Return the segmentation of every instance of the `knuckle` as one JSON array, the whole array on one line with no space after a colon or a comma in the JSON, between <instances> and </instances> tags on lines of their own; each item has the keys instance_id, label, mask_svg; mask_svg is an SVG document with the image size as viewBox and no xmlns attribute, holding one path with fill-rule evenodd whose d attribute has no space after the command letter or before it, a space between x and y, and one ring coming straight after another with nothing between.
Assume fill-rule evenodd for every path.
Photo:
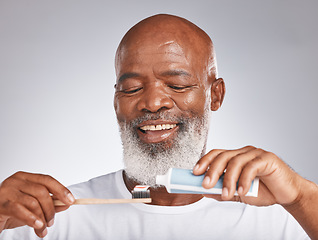
<instances>
[{"instance_id":1,"label":"knuckle","mask_svg":"<svg viewBox=\"0 0 318 240\"><path fill-rule=\"evenodd\" d=\"M2 182L0 186L2 191L4 189L8 186L11 185L12 180L10 179L12 178L8 178L6 179Z\"/></svg>"},{"instance_id":2,"label":"knuckle","mask_svg":"<svg viewBox=\"0 0 318 240\"><path fill-rule=\"evenodd\" d=\"M227 170L228 171L229 171L235 167L236 165L237 167L237 160L232 159L234 160L229 161L226 168Z\"/></svg>"},{"instance_id":3,"label":"knuckle","mask_svg":"<svg viewBox=\"0 0 318 240\"><path fill-rule=\"evenodd\" d=\"M8 200L2 205L7 209L7 210L10 214L11 215L15 215L14 213L20 210L18 209L21 209L22 205L19 203L14 201Z\"/></svg>"},{"instance_id":4,"label":"knuckle","mask_svg":"<svg viewBox=\"0 0 318 240\"><path fill-rule=\"evenodd\" d=\"M220 149L213 149L209 151L206 155L207 157L216 156L222 152L224 151Z\"/></svg>"},{"instance_id":5,"label":"knuckle","mask_svg":"<svg viewBox=\"0 0 318 240\"><path fill-rule=\"evenodd\" d=\"M22 176L26 174L26 173L22 171L19 171L15 173L11 176L14 177L19 178L24 177Z\"/></svg>"},{"instance_id":6,"label":"knuckle","mask_svg":"<svg viewBox=\"0 0 318 240\"><path fill-rule=\"evenodd\" d=\"M246 170L252 169L257 167L259 163L260 160L261 162L262 158L258 156L256 157L251 161L249 162L245 168L248 169Z\"/></svg>"},{"instance_id":7,"label":"knuckle","mask_svg":"<svg viewBox=\"0 0 318 240\"><path fill-rule=\"evenodd\" d=\"M42 179L42 181L49 181L50 180L50 176L46 174L39 174L39 175Z\"/></svg>"},{"instance_id":8,"label":"knuckle","mask_svg":"<svg viewBox=\"0 0 318 240\"><path fill-rule=\"evenodd\" d=\"M217 157L220 158L225 158L227 156L227 152L222 152L218 154Z\"/></svg>"},{"instance_id":9,"label":"knuckle","mask_svg":"<svg viewBox=\"0 0 318 240\"><path fill-rule=\"evenodd\" d=\"M52 176L45 174L42 176L44 177L49 181L55 180L54 179Z\"/></svg>"},{"instance_id":10,"label":"knuckle","mask_svg":"<svg viewBox=\"0 0 318 240\"><path fill-rule=\"evenodd\" d=\"M33 198L32 198L28 200L28 204L31 209L35 209L39 207L39 204L37 200Z\"/></svg>"},{"instance_id":11,"label":"knuckle","mask_svg":"<svg viewBox=\"0 0 318 240\"><path fill-rule=\"evenodd\" d=\"M247 146L243 148L249 149L253 150L251 149L255 149L257 148L251 145L247 145Z\"/></svg>"},{"instance_id":12,"label":"knuckle","mask_svg":"<svg viewBox=\"0 0 318 240\"><path fill-rule=\"evenodd\" d=\"M264 158L271 159L277 158L277 157L274 153L266 151L265 150L263 154Z\"/></svg>"},{"instance_id":13,"label":"knuckle","mask_svg":"<svg viewBox=\"0 0 318 240\"><path fill-rule=\"evenodd\" d=\"M266 152L266 151L260 148L256 148L252 151L254 151L258 154L262 154Z\"/></svg>"},{"instance_id":14,"label":"knuckle","mask_svg":"<svg viewBox=\"0 0 318 240\"><path fill-rule=\"evenodd\" d=\"M37 189L37 196L40 198L45 198L50 195L49 194L49 193L47 189L43 186L38 186Z\"/></svg>"},{"instance_id":15,"label":"knuckle","mask_svg":"<svg viewBox=\"0 0 318 240\"><path fill-rule=\"evenodd\" d=\"M44 184L49 185L54 182L56 182L56 180L51 176L46 174L42 174L40 175L41 177L41 182L42 180Z\"/></svg>"},{"instance_id":16,"label":"knuckle","mask_svg":"<svg viewBox=\"0 0 318 240\"><path fill-rule=\"evenodd\" d=\"M209 151L208 154L212 154L220 151L220 149L213 149Z\"/></svg>"},{"instance_id":17,"label":"knuckle","mask_svg":"<svg viewBox=\"0 0 318 240\"><path fill-rule=\"evenodd\" d=\"M220 153L224 151L223 149L214 149L214 151L213 149L214 153Z\"/></svg>"},{"instance_id":18,"label":"knuckle","mask_svg":"<svg viewBox=\"0 0 318 240\"><path fill-rule=\"evenodd\" d=\"M231 159L228 164L230 166L241 165L243 159L242 158L242 154L240 154L236 156Z\"/></svg>"},{"instance_id":19,"label":"knuckle","mask_svg":"<svg viewBox=\"0 0 318 240\"><path fill-rule=\"evenodd\" d=\"M14 185L17 180L16 177L15 178L13 174L11 177L9 177L2 182L0 186L1 186L2 190L4 188L13 188L10 186Z\"/></svg>"}]
</instances>

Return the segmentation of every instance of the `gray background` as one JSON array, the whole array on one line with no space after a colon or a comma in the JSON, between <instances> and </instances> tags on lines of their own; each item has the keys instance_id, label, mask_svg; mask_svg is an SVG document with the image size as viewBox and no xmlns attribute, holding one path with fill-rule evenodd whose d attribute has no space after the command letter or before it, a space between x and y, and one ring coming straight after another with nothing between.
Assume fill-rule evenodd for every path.
<instances>
[{"instance_id":1,"label":"gray background","mask_svg":"<svg viewBox=\"0 0 318 240\"><path fill-rule=\"evenodd\" d=\"M122 36L134 24L145 17L158 13L170 13L185 17L204 29L214 40L218 57L219 75L226 80L227 94L222 108L213 114L208 144L209 148L237 148L250 144L274 152L306 178L318 182L316 153L318 148L317 76L318 8L317 1L161 1L112 1L10 0L0 0L0 181L19 170L50 174L66 185L75 183L122 168L120 139L112 102L113 98L115 77L113 66L115 50Z\"/></svg>"}]
</instances>

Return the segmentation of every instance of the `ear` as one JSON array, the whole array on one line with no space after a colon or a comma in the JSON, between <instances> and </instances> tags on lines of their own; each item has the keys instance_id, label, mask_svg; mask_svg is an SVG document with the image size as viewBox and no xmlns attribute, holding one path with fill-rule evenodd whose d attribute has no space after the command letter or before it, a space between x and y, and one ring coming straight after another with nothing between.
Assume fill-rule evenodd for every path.
<instances>
[{"instance_id":1,"label":"ear","mask_svg":"<svg viewBox=\"0 0 318 240\"><path fill-rule=\"evenodd\" d=\"M212 111L216 111L221 107L225 94L225 86L224 82L222 78L218 78L212 83L211 90L211 109Z\"/></svg>"}]
</instances>

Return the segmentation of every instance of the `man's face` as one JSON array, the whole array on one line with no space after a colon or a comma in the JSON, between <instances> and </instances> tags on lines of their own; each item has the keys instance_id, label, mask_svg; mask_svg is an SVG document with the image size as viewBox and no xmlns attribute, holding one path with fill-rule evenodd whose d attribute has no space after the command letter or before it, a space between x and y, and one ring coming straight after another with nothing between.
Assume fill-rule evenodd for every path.
<instances>
[{"instance_id":1,"label":"man's face","mask_svg":"<svg viewBox=\"0 0 318 240\"><path fill-rule=\"evenodd\" d=\"M153 174L163 174L170 167L182 167L191 168L200 157L205 146L208 124L208 116L210 101L209 85L202 58L186 44L175 40L149 39L143 39L143 41L136 41L132 44L125 45L118 54L116 70L118 75L114 103L117 117L121 130L124 149L124 157L127 173L132 167L131 175L141 182L153 185ZM152 176L144 177L145 172L151 172ZM152 167L142 169L145 165ZM136 178L136 174L141 175Z\"/></svg>"},{"instance_id":2,"label":"man's face","mask_svg":"<svg viewBox=\"0 0 318 240\"><path fill-rule=\"evenodd\" d=\"M148 113L154 115L160 112L164 112L174 116L182 116L190 118L203 116L209 102L209 85L207 79L207 74L202 66L204 61L191 50L191 46L186 46L175 41L144 41L140 43L132 44L124 47L119 55L119 61L117 65L117 74L118 78L116 88L114 103L117 116L119 122L129 122ZM145 143L157 143L173 139L174 135L179 129L181 123L174 121L166 121L161 119L147 121L141 122L135 129L141 141Z\"/></svg>"}]
</instances>

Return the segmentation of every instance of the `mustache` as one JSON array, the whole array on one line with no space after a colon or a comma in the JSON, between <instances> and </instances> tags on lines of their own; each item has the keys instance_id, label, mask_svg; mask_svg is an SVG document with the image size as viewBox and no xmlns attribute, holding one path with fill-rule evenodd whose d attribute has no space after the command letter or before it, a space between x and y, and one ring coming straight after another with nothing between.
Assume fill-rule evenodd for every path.
<instances>
[{"instance_id":1,"label":"mustache","mask_svg":"<svg viewBox=\"0 0 318 240\"><path fill-rule=\"evenodd\" d=\"M135 119L130 122L129 125L135 127L145 121L152 120L162 120L178 122L178 124L182 124L181 125L185 123L190 119L189 117L181 116L177 116L174 114L173 114L166 112L161 112L157 113L146 113L142 116Z\"/></svg>"}]
</instances>

